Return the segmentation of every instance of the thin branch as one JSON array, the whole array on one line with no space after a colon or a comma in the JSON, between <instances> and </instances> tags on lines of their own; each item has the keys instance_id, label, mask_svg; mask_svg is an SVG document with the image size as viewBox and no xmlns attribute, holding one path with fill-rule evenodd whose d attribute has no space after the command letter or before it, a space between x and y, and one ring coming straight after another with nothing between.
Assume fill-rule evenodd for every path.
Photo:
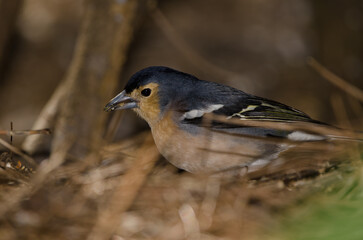
<instances>
[{"instance_id":1,"label":"thin branch","mask_svg":"<svg viewBox=\"0 0 363 240\"><path fill-rule=\"evenodd\" d=\"M41 129L39 130L14 130L10 131L6 130L0 130L0 135L14 136L31 135L42 134L47 135L51 134L51 131L48 129Z\"/></svg>"},{"instance_id":2,"label":"thin branch","mask_svg":"<svg viewBox=\"0 0 363 240\"><path fill-rule=\"evenodd\" d=\"M348 94L359 100L363 103L363 91L355 86L349 83L343 79L333 73L326 68L316 60L314 58L310 57L307 62L311 67L315 70L324 78Z\"/></svg>"}]
</instances>

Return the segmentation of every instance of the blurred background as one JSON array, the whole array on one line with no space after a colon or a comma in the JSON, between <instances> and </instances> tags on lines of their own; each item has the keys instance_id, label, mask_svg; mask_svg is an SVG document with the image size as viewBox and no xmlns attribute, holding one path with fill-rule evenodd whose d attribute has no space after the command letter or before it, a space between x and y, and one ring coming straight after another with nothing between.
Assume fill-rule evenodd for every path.
<instances>
[{"instance_id":1,"label":"blurred background","mask_svg":"<svg viewBox=\"0 0 363 240\"><path fill-rule=\"evenodd\" d=\"M148 15L142 20L133 40L116 92L120 90L131 75L142 68L153 65L165 65L194 75L202 79L224 83L253 94L273 99L287 104L306 112L313 118L343 127L355 128L362 118L362 105L322 78L307 64L307 59L310 55L348 82L363 89L363 0L338 1L286 0L183 0L159 0L158 4L162 15ZM8 129L12 120L16 129L27 129L31 127L45 104L65 75L71 60L82 17L84 5L81 0L18 0L14 1L0 0L0 86L0 129ZM128 127L120 130L120 137L130 134L135 128L146 127L145 123L131 113L124 117Z\"/></svg>"}]
</instances>

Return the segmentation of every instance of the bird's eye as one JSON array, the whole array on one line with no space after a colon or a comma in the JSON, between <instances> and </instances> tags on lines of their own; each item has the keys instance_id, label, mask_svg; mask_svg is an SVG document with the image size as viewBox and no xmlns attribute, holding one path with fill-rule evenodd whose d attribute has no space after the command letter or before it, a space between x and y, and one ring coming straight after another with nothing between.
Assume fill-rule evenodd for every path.
<instances>
[{"instance_id":1,"label":"bird's eye","mask_svg":"<svg viewBox=\"0 0 363 240\"><path fill-rule=\"evenodd\" d=\"M150 95L151 93L151 89L150 88L146 88L142 90L141 93L142 95L146 97Z\"/></svg>"}]
</instances>

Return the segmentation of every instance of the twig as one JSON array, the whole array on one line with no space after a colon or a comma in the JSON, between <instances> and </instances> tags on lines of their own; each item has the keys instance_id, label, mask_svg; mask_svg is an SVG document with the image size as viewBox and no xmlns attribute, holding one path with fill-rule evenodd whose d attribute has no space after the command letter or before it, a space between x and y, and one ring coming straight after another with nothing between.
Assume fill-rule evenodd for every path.
<instances>
[{"instance_id":1,"label":"twig","mask_svg":"<svg viewBox=\"0 0 363 240\"><path fill-rule=\"evenodd\" d=\"M316 60L314 58L310 57L307 62L311 67L315 70L324 78L345 92L363 102L363 91L336 75L330 71L322 65Z\"/></svg>"},{"instance_id":2,"label":"twig","mask_svg":"<svg viewBox=\"0 0 363 240\"><path fill-rule=\"evenodd\" d=\"M2 139L0 137L0 144L7 148L11 151L20 156L25 160L31 164L35 166L36 165L37 165L36 161L32 158L26 154L22 152L17 148L8 143Z\"/></svg>"},{"instance_id":3,"label":"twig","mask_svg":"<svg viewBox=\"0 0 363 240\"><path fill-rule=\"evenodd\" d=\"M51 131L48 129L42 129L38 130L14 130L10 131L6 130L0 130L0 135L14 136L19 135L19 136L24 135L30 135L43 134L47 135L51 134Z\"/></svg>"},{"instance_id":4,"label":"twig","mask_svg":"<svg viewBox=\"0 0 363 240\"><path fill-rule=\"evenodd\" d=\"M95 226L89 235L87 240L109 239L119 224L121 214L127 210L130 207L144 182L159 157L159 153L153 142L151 134L149 134L144 143L137 151L135 161L131 169L124 175L120 177L120 184L117 189L114 190L114 195L106 205L103 211L101 211Z\"/></svg>"}]
</instances>

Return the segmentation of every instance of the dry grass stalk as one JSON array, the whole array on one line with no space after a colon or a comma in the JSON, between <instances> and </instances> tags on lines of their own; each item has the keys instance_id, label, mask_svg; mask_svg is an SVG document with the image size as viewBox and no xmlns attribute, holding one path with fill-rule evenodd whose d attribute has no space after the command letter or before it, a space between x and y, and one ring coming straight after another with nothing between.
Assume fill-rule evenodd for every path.
<instances>
[{"instance_id":1,"label":"dry grass stalk","mask_svg":"<svg viewBox=\"0 0 363 240\"><path fill-rule=\"evenodd\" d=\"M308 60L308 64L319 73L322 77L330 82L351 96L354 97L362 102L363 102L363 91L336 75L330 71L317 61L313 58L309 58Z\"/></svg>"},{"instance_id":2,"label":"dry grass stalk","mask_svg":"<svg viewBox=\"0 0 363 240\"><path fill-rule=\"evenodd\" d=\"M121 176L119 180L120 184L114 191L113 196L100 212L95 226L88 237L89 240L98 239L108 239L114 232L119 224L121 214L130 207L144 182L159 157L159 153L154 144L150 134L145 140L144 144L138 149L135 155L136 156L135 161L131 168L127 171L125 175Z\"/></svg>"}]
</instances>

